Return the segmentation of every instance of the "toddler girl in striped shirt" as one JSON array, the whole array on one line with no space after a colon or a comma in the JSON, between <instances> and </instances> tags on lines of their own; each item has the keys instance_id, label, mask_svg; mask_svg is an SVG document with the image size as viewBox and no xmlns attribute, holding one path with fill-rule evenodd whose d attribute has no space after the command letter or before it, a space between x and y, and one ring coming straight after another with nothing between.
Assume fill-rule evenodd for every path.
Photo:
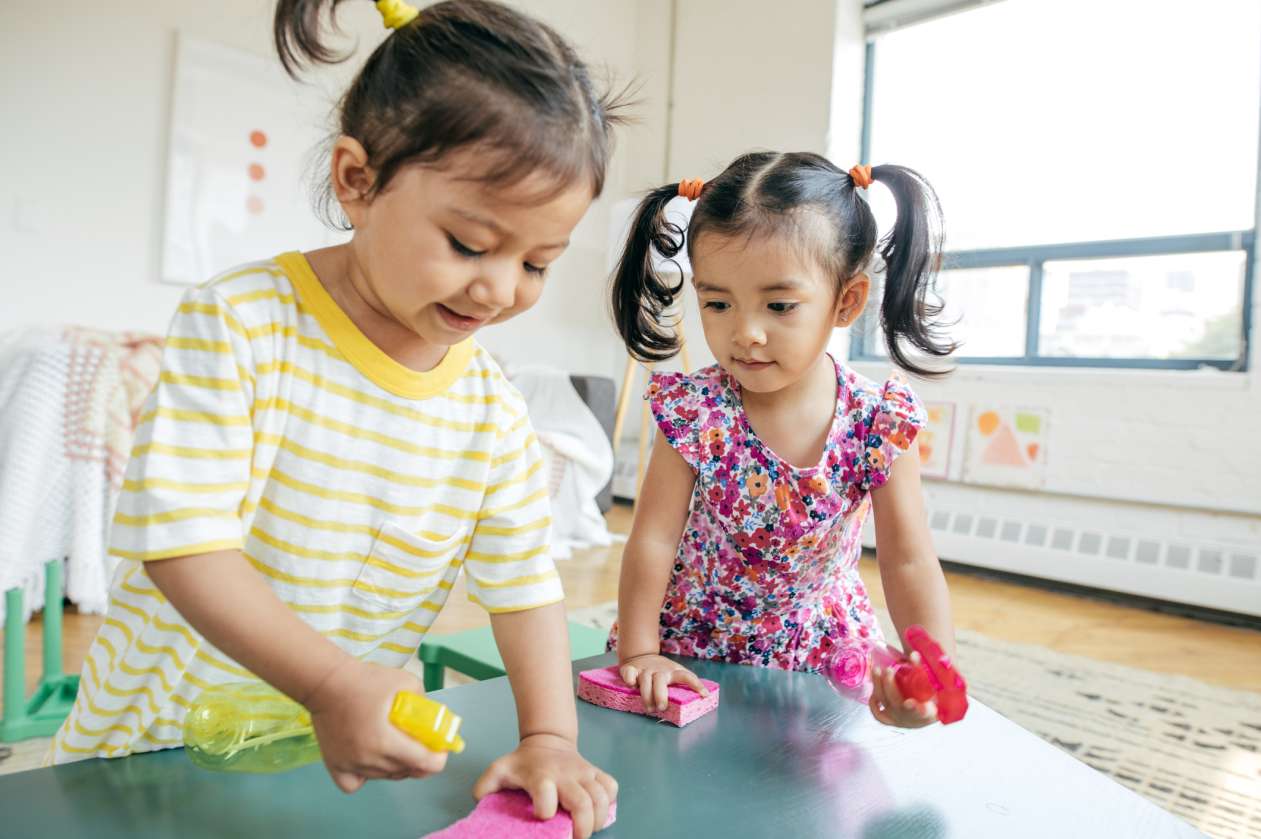
<instances>
[{"instance_id":1,"label":"toddler girl in striped shirt","mask_svg":"<svg viewBox=\"0 0 1261 839\"><path fill-rule=\"evenodd\" d=\"M561 585L548 554L549 506L540 453L521 397L473 336L481 327L519 315L538 300L547 270L602 187L618 105L597 91L572 47L549 27L518 11L484 0L436 3L420 12L396 0L377 3L391 32L372 54L341 102L339 134L331 146L328 201L354 236L346 244L305 253L292 252L230 270L186 294L170 326L160 380L145 407L112 530L111 553L120 560L107 617L86 658L77 703L53 742L54 762L179 746L185 709L207 687L258 676L307 707L331 778L348 793L368 779L420 777L443 770L445 756L427 750L387 722L388 703L397 691L421 691L419 680L403 670L464 568L469 596L487 610L517 701L521 743L487 770L474 789L479 797L501 788L524 788L543 819L562 806L574 816L575 835L587 836L616 795L616 783L579 754ZM322 43L322 18L338 0L280 0L275 17L276 46L287 70L340 59Z\"/></svg>"}]
</instances>

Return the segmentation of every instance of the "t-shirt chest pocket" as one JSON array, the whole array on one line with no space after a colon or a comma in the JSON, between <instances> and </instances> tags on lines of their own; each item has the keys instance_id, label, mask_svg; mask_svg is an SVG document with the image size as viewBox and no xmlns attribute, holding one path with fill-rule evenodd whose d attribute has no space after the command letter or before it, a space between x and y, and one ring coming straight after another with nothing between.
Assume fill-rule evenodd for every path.
<instances>
[{"instance_id":1,"label":"t-shirt chest pocket","mask_svg":"<svg viewBox=\"0 0 1261 839\"><path fill-rule=\"evenodd\" d=\"M459 529L439 542L415 534L388 520L380 528L369 552L353 584L354 594L392 610L407 610L413 608L438 585L449 566L459 555L466 543L464 529Z\"/></svg>"}]
</instances>

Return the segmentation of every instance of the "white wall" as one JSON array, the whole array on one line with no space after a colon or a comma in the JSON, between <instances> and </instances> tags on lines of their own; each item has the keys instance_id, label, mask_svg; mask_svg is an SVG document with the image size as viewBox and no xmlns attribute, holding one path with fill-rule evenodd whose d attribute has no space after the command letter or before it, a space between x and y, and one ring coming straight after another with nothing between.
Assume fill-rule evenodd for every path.
<instances>
[{"instance_id":1,"label":"white wall","mask_svg":"<svg viewBox=\"0 0 1261 839\"><path fill-rule=\"evenodd\" d=\"M1047 408L1050 412L1046 449L1048 456L1044 490L1047 494L1119 500L1168 507L1182 507L1256 517L1261 514L1261 440L1255 432L1261 419L1261 396L1255 375L1215 371L1157 371L1008 369L964 367L942 381L918 383L916 389L926 398L957 403L959 407L989 403ZM963 435L957 432L951 474L957 477L961 472ZM880 366L857 365L874 373Z\"/></svg>"},{"instance_id":2,"label":"white wall","mask_svg":"<svg viewBox=\"0 0 1261 839\"><path fill-rule=\"evenodd\" d=\"M69 0L62 3L6 4L0 35L0 72L7 79L0 104L10 128L0 135L0 153L10 164L0 187L0 248L5 254L4 303L0 305L0 330L32 324L74 323L98 327L163 332L183 288L158 283L167 134L176 29L243 49L268 54L271 4L262 0L226 0L220 2L120 0L106 4ZM380 36L379 18L374 29L367 14L343 14L349 29L369 43Z\"/></svg>"},{"instance_id":3,"label":"white wall","mask_svg":"<svg viewBox=\"0 0 1261 839\"><path fill-rule=\"evenodd\" d=\"M863 43L859 0L795 0L783 14L768 14L765 3L752 0L678 0L668 154L664 183L687 178L712 179L739 154L756 150L834 152L858 160L863 70ZM684 295L684 326L693 369L714 363L705 343L691 288ZM852 130L833 131L832 107L853 113Z\"/></svg>"},{"instance_id":4,"label":"white wall","mask_svg":"<svg viewBox=\"0 0 1261 839\"><path fill-rule=\"evenodd\" d=\"M120 0L106 4L69 0L62 3L6 4L0 29L0 74L5 79L0 106L11 128L0 133L0 153L10 165L0 184L0 250L6 253L0 331L28 325L73 323L104 328L163 332L184 288L159 283L167 139L176 30L271 57L271 0L174 1ZM644 80L644 124L622 133L606 186L608 196L624 196L629 179L645 184L662 171L666 62L670 23L667 0L589 3L584 0L530 0L521 4L571 38L594 66L608 71L615 85ZM540 306L520 319L484 332L483 341L496 353L523 361L555 364L577 372L621 373L622 352L609 338L604 296L608 200L598 203L574 234L572 250L556 265ZM313 76L332 101L386 31L371 3L342 4L337 17L350 42L360 40L351 61Z\"/></svg>"},{"instance_id":5,"label":"white wall","mask_svg":"<svg viewBox=\"0 0 1261 839\"><path fill-rule=\"evenodd\" d=\"M1004 570L1261 616L1261 443L1255 430L1261 426L1261 396L1255 372L1074 370L962 368L942 381L915 383L923 399L956 403L956 422L949 481L925 481L929 511L944 514L933 534L942 558ZM1011 491L967 485L960 481L966 427L974 404L1044 407L1049 411L1046 482L1039 491ZM980 517L992 518L1014 527L1010 538L981 538ZM887 366L859 364L857 368L872 377L887 375ZM1054 546L1049 534L1064 530L1069 543Z\"/></svg>"}]
</instances>

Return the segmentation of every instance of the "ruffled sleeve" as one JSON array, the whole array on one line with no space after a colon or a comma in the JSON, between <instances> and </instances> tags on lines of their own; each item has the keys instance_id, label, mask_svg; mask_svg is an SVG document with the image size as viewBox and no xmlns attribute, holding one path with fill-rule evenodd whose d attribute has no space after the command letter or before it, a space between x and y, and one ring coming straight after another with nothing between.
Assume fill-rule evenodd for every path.
<instances>
[{"instance_id":1,"label":"ruffled sleeve","mask_svg":"<svg viewBox=\"0 0 1261 839\"><path fill-rule=\"evenodd\" d=\"M693 470L699 470L703 458L701 440L702 415L705 408L705 394L693 378L679 372L653 373L645 396L658 427L668 443L679 453Z\"/></svg>"},{"instance_id":2,"label":"ruffled sleeve","mask_svg":"<svg viewBox=\"0 0 1261 839\"><path fill-rule=\"evenodd\" d=\"M885 382L866 434L862 486L863 490L878 489L886 483L895 459L910 450L925 421L925 408L903 378L895 376Z\"/></svg>"}]
</instances>

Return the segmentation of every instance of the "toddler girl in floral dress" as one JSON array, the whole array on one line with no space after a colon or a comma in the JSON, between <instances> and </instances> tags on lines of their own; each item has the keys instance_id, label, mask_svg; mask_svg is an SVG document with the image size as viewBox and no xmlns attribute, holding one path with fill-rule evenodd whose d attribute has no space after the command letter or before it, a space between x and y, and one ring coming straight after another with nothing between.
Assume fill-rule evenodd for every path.
<instances>
[{"instance_id":1,"label":"toddler girl in floral dress","mask_svg":"<svg viewBox=\"0 0 1261 839\"><path fill-rule=\"evenodd\" d=\"M613 310L628 350L641 361L667 360L679 347L665 315L683 286L656 271L653 251L672 258L687 244L707 344L718 364L690 374L655 373L646 395L660 431L641 491L622 567L618 622L610 636L625 684L638 687L647 708L665 708L668 685L680 682L704 690L694 673L662 654L815 672L838 647L864 652L884 640L857 569L863 523L874 509L879 568L888 608L899 632L920 623L953 654L953 631L945 582L926 527L917 456L908 456L924 417L923 406L900 375L876 384L837 362L825 350L834 328L852 325L866 304L871 284L866 272L877 244L875 220L861 192L876 181L893 191L898 220L880 244L885 273L881 317L890 358L911 373L934 374L907 354L907 346L937 357L954 349L936 337L931 319L940 309L926 300L940 248L940 212L932 188L914 171L897 166L855 167L847 173L815 154L756 153L740 157L712 182L689 181L656 189L640 204L613 285ZM875 718L887 724L914 728L934 721L935 707L900 696L889 670L876 670L870 705ZM665 207L678 194L697 201L686 231L666 220Z\"/></svg>"}]
</instances>

